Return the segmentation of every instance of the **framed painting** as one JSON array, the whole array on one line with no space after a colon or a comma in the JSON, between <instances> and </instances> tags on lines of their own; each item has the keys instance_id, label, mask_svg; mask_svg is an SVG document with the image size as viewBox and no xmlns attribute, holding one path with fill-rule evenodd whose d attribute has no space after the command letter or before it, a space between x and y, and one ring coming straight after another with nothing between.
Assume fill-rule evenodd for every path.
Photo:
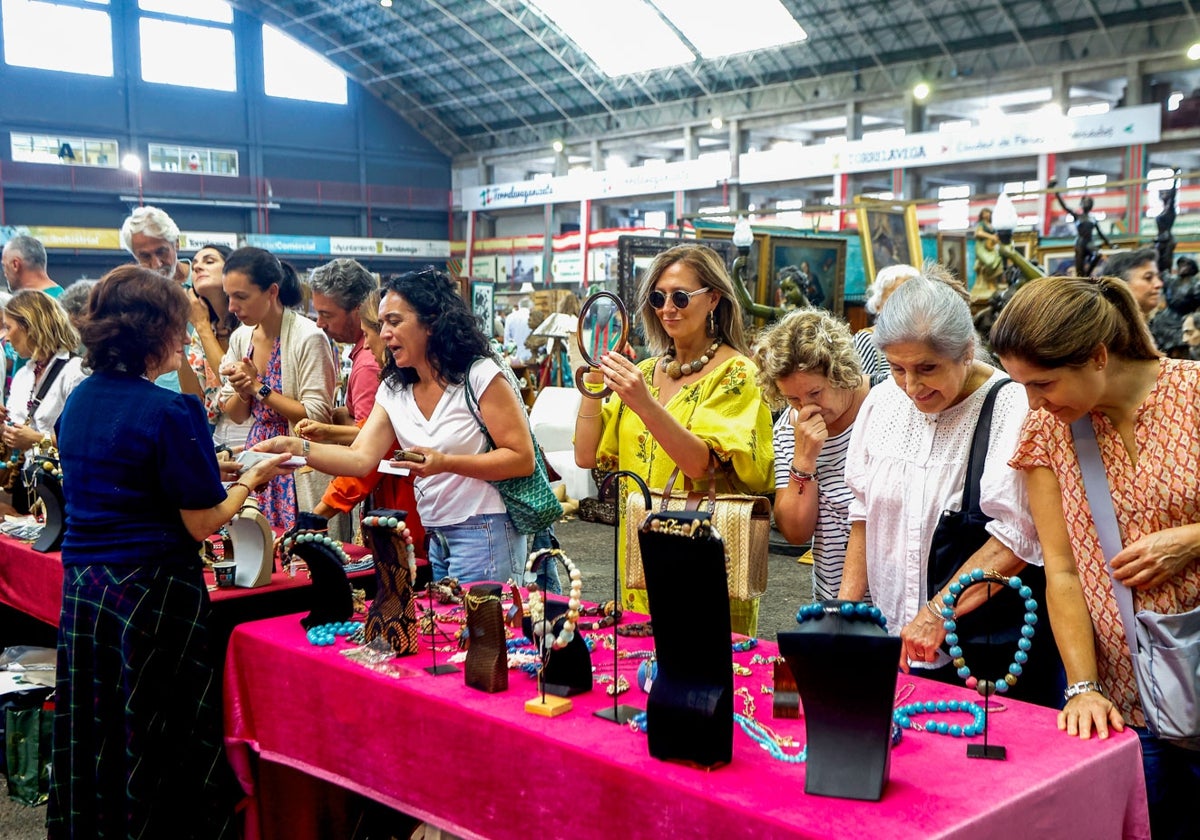
<instances>
[{"instance_id":1,"label":"framed painting","mask_svg":"<svg viewBox=\"0 0 1200 840\"><path fill-rule=\"evenodd\" d=\"M727 267L731 267L736 254L736 249L730 240L716 239L688 239L682 240L672 237L623 236L617 239L617 294L630 310L633 321L629 341L636 346L643 346L645 342L638 315L635 310L638 290L645 272L659 253L681 244L695 244L707 246L719 254Z\"/></svg>"},{"instance_id":2,"label":"framed painting","mask_svg":"<svg viewBox=\"0 0 1200 840\"><path fill-rule=\"evenodd\" d=\"M891 265L904 264L919 266L922 261L922 252L915 204L902 202L873 199L855 196L858 227L863 249L863 261L868 287L880 269Z\"/></svg>"},{"instance_id":3,"label":"framed painting","mask_svg":"<svg viewBox=\"0 0 1200 840\"><path fill-rule=\"evenodd\" d=\"M1063 246L1039 248L1038 253L1038 261L1048 276L1074 276L1075 272L1074 267L1075 257L1073 244L1072 246Z\"/></svg>"},{"instance_id":4,"label":"framed painting","mask_svg":"<svg viewBox=\"0 0 1200 840\"><path fill-rule=\"evenodd\" d=\"M937 235L937 260L965 284L969 284L967 255L969 247L973 249L972 235L968 232L947 232L939 231Z\"/></svg>"},{"instance_id":5,"label":"framed painting","mask_svg":"<svg viewBox=\"0 0 1200 840\"><path fill-rule=\"evenodd\" d=\"M1039 236L1038 231L1018 231L1014 232L1012 240L1012 246L1022 257L1031 262L1037 259L1038 252Z\"/></svg>"},{"instance_id":6,"label":"framed painting","mask_svg":"<svg viewBox=\"0 0 1200 840\"><path fill-rule=\"evenodd\" d=\"M771 234L766 237L771 269L768 305L790 308L806 303L827 310L838 316L843 316L844 287L847 243L845 239L830 237L797 237Z\"/></svg>"},{"instance_id":7,"label":"framed painting","mask_svg":"<svg viewBox=\"0 0 1200 840\"><path fill-rule=\"evenodd\" d=\"M495 313L495 282L487 280L472 280L470 284L470 305L485 335L489 336L494 333Z\"/></svg>"}]
</instances>

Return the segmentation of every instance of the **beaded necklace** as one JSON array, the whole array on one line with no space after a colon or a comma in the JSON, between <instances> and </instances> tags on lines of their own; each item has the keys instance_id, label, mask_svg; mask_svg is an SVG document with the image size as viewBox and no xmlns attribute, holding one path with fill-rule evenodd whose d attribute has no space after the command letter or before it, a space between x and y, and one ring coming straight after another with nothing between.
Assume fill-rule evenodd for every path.
<instances>
[{"instance_id":1,"label":"beaded necklace","mask_svg":"<svg viewBox=\"0 0 1200 840\"><path fill-rule=\"evenodd\" d=\"M386 527L396 531L402 540L409 534L405 521L396 517L367 516L362 519L362 525L369 527ZM406 564L409 572L410 584L416 582L417 567L415 555L415 545L410 541L405 544L406 554ZM359 570L351 566L359 566L366 562L365 560L355 564L350 563L346 557L347 572ZM370 568L369 564L361 568Z\"/></svg>"},{"instance_id":2,"label":"beaded necklace","mask_svg":"<svg viewBox=\"0 0 1200 840\"><path fill-rule=\"evenodd\" d=\"M1016 576L1006 577L994 571L985 572L979 567L968 573L964 573L949 586L949 594L943 596L944 607L941 611L947 636L945 640L959 677L963 679L968 688L973 688L986 698L994 693L1004 693L1014 686L1022 673L1035 632L1038 602L1032 596L1032 590ZM1000 680L979 679L973 676L965 660L958 639L955 608L959 598L966 589L981 583L1000 583L1016 590L1024 600L1025 614L1017 649L1005 675Z\"/></svg>"},{"instance_id":3,"label":"beaded necklace","mask_svg":"<svg viewBox=\"0 0 1200 840\"><path fill-rule=\"evenodd\" d=\"M801 624L811 620L820 620L827 616L839 616L844 619L869 621L886 630L886 619L878 608L863 602L846 602L824 601L815 603L806 604L800 607L796 616L797 623Z\"/></svg>"},{"instance_id":4,"label":"beaded necklace","mask_svg":"<svg viewBox=\"0 0 1200 840\"><path fill-rule=\"evenodd\" d=\"M571 559L560 549L540 549L530 554L525 569L525 580L528 591L529 615L535 636L549 638L552 633L551 623L545 619L545 605L542 593L537 587L535 569L539 561L557 557L567 569L571 583L568 599L568 608L562 630L552 642L552 648L556 650L566 647L574 637L577 622L580 614L582 589L582 575Z\"/></svg>"},{"instance_id":5,"label":"beaded necklace","mask_svg":"<svg viewBox=\"0 0 1200 840\"><path fill-rule=\"evenodd\" d=\"M662 368L671 379L678 379L699 371L714 357L722 343L722 339L718 337L713 342L706 353L701 355L698 359L686 363L680 364L676 359L677 350L674 344L669 345L660 362Z\"/></svg>"},{"instance_id":6,"label":"beaded necklace","mask_svg":"<svg viewBox=\"0 0 1200 840\"><path fill-rule=\"evenodd\" d=\"M969 701L951 700L938 700L936 701L920 701L898 707L893 714L894 723L901 727L921 731L928 731L954 737L972 737L983 733L986 723L986 715L984 709L977 704ZM972 715L972 723L968 725L950 724L945 721L931 721L923 725L916 722L912 719L914 715L933 712L965 712Z\"/></svg>"}]
</instances>

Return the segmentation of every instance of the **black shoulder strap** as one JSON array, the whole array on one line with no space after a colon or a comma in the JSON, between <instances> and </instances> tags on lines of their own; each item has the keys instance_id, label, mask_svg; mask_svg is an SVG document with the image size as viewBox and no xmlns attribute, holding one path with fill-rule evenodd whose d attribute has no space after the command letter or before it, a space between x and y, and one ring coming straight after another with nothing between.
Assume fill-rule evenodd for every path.
<instances>
[{"instance_id":1,"label":"black shoulder strap","mask_svg":"<svg viewBox=\"0 0 1200 840\"><path fill-rule=\"evenodd\" d=\"M72 356L65 358L56 358L46 372L33 400L33 404L35 408L39 405L56 379L58 375L70 360Z\"/></svg>"},{"instance_id":2,"label":"black shoulder strap","mask_svg":"<svg viewBox=\"0 0 1200 840\"><path fill-rule=\"evenodd\" d=\"M964 513L968 511L979 512L980 483L986 462L994 404L1001 388L1013 380L1004 378L994 383L990 388L984 400L973 436L966 477L964 485L961 509Z\"/></svg>"}]
</instances>

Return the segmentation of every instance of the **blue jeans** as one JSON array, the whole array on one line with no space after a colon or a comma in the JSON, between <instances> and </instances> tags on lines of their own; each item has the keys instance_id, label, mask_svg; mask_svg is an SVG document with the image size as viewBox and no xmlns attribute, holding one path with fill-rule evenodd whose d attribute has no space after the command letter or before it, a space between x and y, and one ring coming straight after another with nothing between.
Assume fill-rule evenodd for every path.
<instances>
[{"instance_id":1,"label":"blue jeans","mask_svg":"<svg viewBox=\"0 0 1200 840\"><path fill-rule=\"evenodd\" d=\"M1152 736L1145 727L1132 727L1140 737L1151 824L1151 836L1156 840L1169 840L1196 836L1196 808L1200 798L1200 751L1187 749Z\"/></svg>"},{"instance_id":2,"label":"blue jeans","mask_svg":"<svg viewBox=\"0 0 1200 840\"><path fill-rule=\"evenodd\" d=\"M553 594L562 594L562 588L559 577L557 560L545 560L538 565L537 582L538 586L545 592ZM553 524L546 529L533 535L530 552L554 547L555 540ZM522 562L520 573L514 576L514 580L523 585L524 562Z\"/></svg>"},{"instance_id":3,"label":"blue jeans","mask_svg":"<svg viewBox=\"0 0 1200 840\"><path fill-rule=\"evenodd\" d=\"M463 586L480 581L506 581L518 564L523 571L525 560L526 536L517 532L507 513L478 514L452 526L426 527L429 535L429 557L434 581L450 576L456 578Z\"/></svg>"}]
</instances>

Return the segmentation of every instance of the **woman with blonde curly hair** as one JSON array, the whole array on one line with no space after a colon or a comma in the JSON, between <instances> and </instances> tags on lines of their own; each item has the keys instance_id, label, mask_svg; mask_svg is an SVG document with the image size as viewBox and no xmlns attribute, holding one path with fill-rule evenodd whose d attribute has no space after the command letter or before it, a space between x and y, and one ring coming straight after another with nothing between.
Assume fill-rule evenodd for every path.
<instances>
[{"instance_id":1,"label":"woman with blonde curly hair","mask_svg":"<svg viewBox=\"0 0 1200 840\"><path fill-rule=\"evenodd\" d=\"M753 354L759 368L758 381L769 403L787 408L773 426L776 486L775 519L778 530L793 544L812 542L814 563L813 582L815 600L834 599L841 584L842 570L850 528L848 512L852 494L844 482L845 461L853 425L870 389L870 381L861 373L858 353L847 325L824 310L804 309L792 312L760 333Z\"/></svg>"}]
</instances>

